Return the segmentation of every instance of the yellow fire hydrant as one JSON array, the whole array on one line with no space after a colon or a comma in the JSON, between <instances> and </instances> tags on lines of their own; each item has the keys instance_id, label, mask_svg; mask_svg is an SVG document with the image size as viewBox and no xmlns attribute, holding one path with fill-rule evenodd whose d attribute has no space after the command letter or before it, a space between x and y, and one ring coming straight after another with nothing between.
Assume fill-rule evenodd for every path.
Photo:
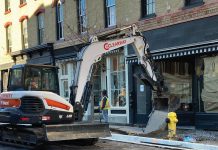
<instances>
[{"instance_id":1,"label":"yellow fire hydrant","mask_svg":"<svg viewBox=\"0 0 218 150\"><path fill-rule=\"evenodd\" d=\"M178 121L177 116L175 112L169 112L168 115L167 119L166 117L166 122L168 125L168 138L171 139L175 138L176 136L176 125Z\"/></svg>"}]
</instances>

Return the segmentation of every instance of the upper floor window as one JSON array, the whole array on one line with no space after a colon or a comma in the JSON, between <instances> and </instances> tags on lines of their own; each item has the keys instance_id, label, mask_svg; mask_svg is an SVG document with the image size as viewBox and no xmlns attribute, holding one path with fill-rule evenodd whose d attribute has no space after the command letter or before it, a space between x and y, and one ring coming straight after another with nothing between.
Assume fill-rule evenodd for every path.
<instances>
[{"instance_id":1,"label":"upper floor window","mask_svg":"<svg viewBox=\"0 0 218 150\"><path fill-rule=\"evenodd\" d=\"M155 0L142 0L142 17L145 17L155 14Z\"/></svg>"},{"instance_id":2,"label":"upper floor window","mask_svg":"<svg viewBox=\"0 0 218 150\"><path fill-rule=\"evenodd\" d=\"M21 23L21 29L22 43L23 49L29 48L28 47L28 39L27 24L27 19L24 19Z\"/></svg>"},{"instance_id":3,"label":"upper floor window","mask_svg":"<svg viewBox=\"0 0 218 150\"><path fill-rule=\"evenodd\" d=\"M203 4L203 0L185 0L185 6L195 6Z\"/></svg>"},{"instance_id":4,"label":"upper floor window","mask_svg":"<svg viewBox=\"0 0 218 150\"><path fill-rule=\"evenodd\" d=\"M107 19L106 17L107 23L107 27L113 26L116 25L116 7L115 0L106 0L106 15Z\"/></svg>"},{"instance_id":5,"label":"upper floor window","mask_svg":"<svg viewBox=\"0 0 218 150\"><path fill-rule=\"evenodd\" d=\"M11 7L10 0L5 0L5 12L12 10L11 9Z\"/></svg>"},{"instance_id":6,"label":"upper floor window","mask_svg":"<svg viewBox=\"0 0 218 150\"><path fill-rule=\"evenodd\" d=\"M85 32L87 28L87 23L86 8L86 0L79 0L79 24L80 32Z\"/></svg>"},{"instance_id":7,"label":"upper floor window","mask_svg":"<svg viewBox=\"0 0 218 150\"><path fill-rule=\"evenodd\" d=\"M37 15L38 27L38 44L42 44L44 41L44 13L40 13Z\"/></svg>"},{"instance_id":8,"label":"upper floor window","mask_svg":"<svg viewBox=\"0 0 218 150\"><path fill-rule=\"evenodd\" d=\"M20 5L24 4L25 2L26 4L26 0L20 0Z\"/></svg>"},{"instance_id":9,"label":"upper floor window","mask_svg":"<svg viewBox=\"0 0 218 150\"><path fill-rule=\"evenodd\" d=\"M6 44L7 54L10 54L12 51L12 43L11 30L11 26L10 24L7 28L6 26Z\"/></svg>"},{"instance_id":10,"label":"upper floor window","mask_svg":"<svg viewBox=\"0 0 218 150\"><path fill-rule=\"evenodd\" d=\"M63 3L64 2L60 1L57 3L56 10L57 24L57 40L63 39L64 37L64 31L63 30L64 22L63 7Z\"/></svg>"}]
</instances>

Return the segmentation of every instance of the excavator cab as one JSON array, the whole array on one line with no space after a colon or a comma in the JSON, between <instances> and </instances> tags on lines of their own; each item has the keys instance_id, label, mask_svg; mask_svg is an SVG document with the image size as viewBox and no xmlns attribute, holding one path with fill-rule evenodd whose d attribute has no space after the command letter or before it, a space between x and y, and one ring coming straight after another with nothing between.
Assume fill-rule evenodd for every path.
<instances>
[{"instance_id":1,"label":"excavator cab","mask_svg":"<svg viewBox=\"0 0 218 150\"><path fill-rule=\"evenodd\" d=\"M58 78L57 74L58 70L58 68L53 66L41 65L24 64L22 65L14 65L10 70L9 74L8 87L8 91L49 91L54 93L59 94Z\"/></svg>"}]
</instances>

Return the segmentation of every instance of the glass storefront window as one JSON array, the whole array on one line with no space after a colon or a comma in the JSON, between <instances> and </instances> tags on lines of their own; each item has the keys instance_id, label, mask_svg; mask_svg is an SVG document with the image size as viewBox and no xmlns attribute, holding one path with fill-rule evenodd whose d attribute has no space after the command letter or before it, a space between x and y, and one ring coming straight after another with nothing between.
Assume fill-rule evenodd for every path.
<instances>
[{"instance_id":1,"label":"glass storefront window","mask_svg":"<svg viewBox=\"0 0 218 150\"><path fill-rule=\"evenodd\" d=\"M169 100L168 105L169 111L174 111L178 110L183 111L192 111L192 69L192 63L183 61L162 61L164 62L159 62L159 66L165 80L165 85L167 86L168 90L167 96Z\"/></svg>"},{"instance_id":2,"label":"glass storefront window","mask_svg":"<svg viewBox=\"0 0 218 150\"><path fill-rule=\"evenodd\" d=\"M61 75L68 75L68 72L67 63L63 63L65 64L61 64Z\"/></svg>"},{"instance_id":3,"label":"glass storefront window","mask_svg":"<svg viewBox=\"0 0 218 150\"><path fill-rule=\"evenodd\" d=\"M111 56L110 60L111 60L110 66L111 90L111 105L114 107L122 107L126 106L126 88L125 71L125 67L124 56L121 54L119 54L115 56Z\"/></svg>"},{"instance_id":4,"label":"glass storefront window","mask_svg":"<svg viewBox=\"0 0 218 150\"><path fill-rule=\"evenodd\" d=\"M124 55L120 55L118 66L119 66L119 70L125 70L125 64L124 59L125 61Z\"/></svg>"},{"instance_id":5,"label":"glass storefront window","mask_svg":"<svg viewBox=\"0 0 218 150\"><path fill-rule=\"evenodd\" d=\"M118 62L117 57L112 57L111 60L112 58L111 68L113 71L117 71L118 69Z\"/></svg>"},{"instance_id":6,"label":"glass storefront window","mask_svg":"<svg viewBox=\"0 0 218 150\"><path fill-rule=\"evenodd\" d=\"M68 100L70 96L70 88L68 87L70 87L69 83L70 85L69 81L70 75L70 70L68 70L68 65L69 66L70 66L69 68L72 67L70 63L66 62L63 63L59 65L60 69L59 80L60 78L59 82L60 80L60 92L61 96Z\"/></svg>"},{"instance_id":7,"label":"glass storefront window","mask_svg":"<svg viewBox=\"0 0 218 150\"><path fill-rule=\"evenodd\" d=\"M63 80L62 83L63 85L64 97L69 97L69 93L68 84L68 80Z\"/></svg>"},{"instance_id":8,"label":"glass storefront window","mask_svg":"<svg viewBox=\"0 0 218 150\"><path fill-rule=\"evenodd\" d=\"M199 96L200 102L199 100L200 111L203 111L209 113L217 113L218 111L218 102L217 98L218 92L218 56L215 56L211 57L199 58L197 59L196 68L196 72L198 79L198 85L199 89L198 93L200 94Z\"/></svg>"}]
</instances>

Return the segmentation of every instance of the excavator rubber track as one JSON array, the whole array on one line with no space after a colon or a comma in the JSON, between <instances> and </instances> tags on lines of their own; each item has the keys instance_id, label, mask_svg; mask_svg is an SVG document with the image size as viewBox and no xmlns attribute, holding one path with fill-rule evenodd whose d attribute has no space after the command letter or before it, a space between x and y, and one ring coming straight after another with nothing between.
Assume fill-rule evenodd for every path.
<instances>
[{"instance_id":1,"label":"excavator rubber track","mask_svg":"<svg viewBox=\"0 0 218 150\"><path fill-rule=\"evenodd\" d=\"M8 124L0 124L0 142L1 144L10 145L18 147L24 147L29 149L33 149L47 142L76 140L88 140L97 139L100 137L107 137L111 135L108 124L100 123L81 123L77 122L79 123L68 124L50 125L45 125L38 127L22 125L16 125L16 126Z\"/></svg>"}]
</instances>

